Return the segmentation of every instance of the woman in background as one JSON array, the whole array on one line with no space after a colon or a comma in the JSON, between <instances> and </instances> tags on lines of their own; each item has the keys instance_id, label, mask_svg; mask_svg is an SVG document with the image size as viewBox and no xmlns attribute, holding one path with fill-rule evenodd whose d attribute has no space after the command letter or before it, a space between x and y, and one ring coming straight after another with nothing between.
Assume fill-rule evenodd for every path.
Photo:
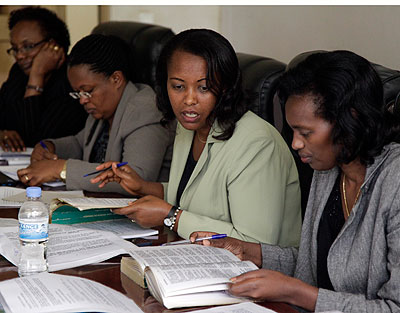
<instances>
[{"instance_id":1,"label":"woman in background","mask_svg":"<svg viewBox=\"0 0 400 313\"><path fill-rule=\"evenodd\" d=\"M232 279L230 291L234 295L289 303L310 311L373 312L400 312L400 195L400 151L398 122L384 109L382 82L368 61L352 52L344 51L335 52L313 54L283 75L278 88L278 95L285 104L287 122L294 131L292 147L297 150L303 162L307 163L315 170L304 221L299 249L263 244L253 244L230 238L204 242L204 244L227 248L244 260L250 260L263 269L247 273ZM198 232L191 236L191 240L211 233Z\"/></svg>"},{"instance_id":2,"label":"woman in background","mask_svg":"<svg viewBox=\"0 0 400 313\"><path fill-rule=\"evenodd\" d=\"M149 181L127 165L117 170L115 162L112 169L92 180L102 186L112 181L116 181L131 194L145 196L127 207L113 211L119 214L124 214L143 226L165 225L186 239L196 229L204 229L221 232L247 241L271 243L297 247L301 224L300 196L297 170L288 146L274 127L247 109L242 96L241 74L235 51L226 39L214 31L202 29L193 29L182 32L170 40L162 51L157 69L157 102L165 121L178 120L169 184L162 184ZM109 161L96 169L102 169L111 166Z\"/></svg>"},{"instance_id":3,"label":"woman in background","mask_svg":"<svg viewBox=\"0 0 400 313\"><path fill-rule=\"evenodd\" d=\"M54 13L46 9L38 7L28 7L12 11L9 18L10 41L11 47L6 51L15 58L16 62L11 68L8 79L2 86L0 92L0 146L5 150L19 151L24 150L26 146L32 147L43 138L56 138L77 133L83 128L87 115L81 105L69 97L68 92L72 91L66 75L66 57L70 43L68 30L64 22L57 17Z\"/></svg>"},{"instance_id":4,"label":"woman in background","mask_svg":"<svg viewBox=\"0 0 400 313\"><path fill-rule=\"evenodd\" d=\"M90 35L80 40L73 48L70 54L68 62L68 77L74 90L70 95L74 100L85 108L89 115L84 129L76 135L44 141L46 148L39 144L34 147L30 167L17 171L22 182L32 186L59 179L65 180L67 189L78 189L98 191L97 187L90 183L90 177L84 178L84 174L94 171L99 164L109 160L116 160L122 162L128 162L139 174L149 180L164 181L168 179L174 133L169 127L163 127L160 123L162 116L155 105L155 95L150 86L142 84L134 84L129 81L129 47L120 39L116 37L100 35ZM104 191L124 192L122 188L117 184L110 184Z\"/></svg>"}]
</instances>

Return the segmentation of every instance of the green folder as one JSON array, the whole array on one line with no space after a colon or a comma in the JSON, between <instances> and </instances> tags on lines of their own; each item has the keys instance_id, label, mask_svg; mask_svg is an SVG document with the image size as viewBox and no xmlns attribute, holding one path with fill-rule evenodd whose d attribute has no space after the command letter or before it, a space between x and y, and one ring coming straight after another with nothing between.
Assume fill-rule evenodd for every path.
<instances>
[{"instance_id":1,"label":"green folder","mask_svg":"<svg viewBox=\"0 0 400 313\"><path fill-rule=\"evenodd\" d=\"M126 216L112 213L109 208L99 209L93 209L81 211L75 207L65 204L63 204L57 208L51 215L51 223L58 224L70 224L90 222L117 219L126 218Z\"/></svg>"}]
</instances>

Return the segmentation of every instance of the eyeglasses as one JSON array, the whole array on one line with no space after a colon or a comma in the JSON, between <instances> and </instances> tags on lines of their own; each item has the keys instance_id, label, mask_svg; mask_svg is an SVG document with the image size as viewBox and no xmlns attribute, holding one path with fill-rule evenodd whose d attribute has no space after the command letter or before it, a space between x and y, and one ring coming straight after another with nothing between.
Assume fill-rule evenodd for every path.
<instances>
[{"instance_id":1,"label":"eyeglasses","mask_svg":"<svg viewBox=\"0 0 400 313\"><path fill-rule=\"evenodd\" d=\"M76 99L80 99L82 97L86 99L91 98L92 96L90 92L82 91L78 91L80 92L69 92L69 94L72 98Z\"/></svg>"},{"instance_id":2,"label":"eyeglasses","mask_svg":"<svg viewBox=\"0 0 400 313\"><path fill-rule=\"evenodd\" d=\"M27 45L24 45L20 48L12 47L6 50L9 55L15 56L20 52L26 54L30 53L34 48L43 43L49 40L45 39L36 43Z\"/></svg>"}]
</instances>

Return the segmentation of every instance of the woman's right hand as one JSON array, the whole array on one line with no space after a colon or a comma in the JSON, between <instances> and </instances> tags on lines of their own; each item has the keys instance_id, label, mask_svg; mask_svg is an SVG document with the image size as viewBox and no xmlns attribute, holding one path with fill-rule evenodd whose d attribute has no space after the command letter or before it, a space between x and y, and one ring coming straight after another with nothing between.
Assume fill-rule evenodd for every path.
<instances>
[{"instance_id":1,"label":"woman's right hand","mask_svg":"<svg viewBox=\"0 0 400 313\"><path fill-rule=\"evenodd\" d=\"M121 167L117 168L118 162L109 161L100 165L96 167L96 170L103 170L111 166L111 169L99 174L94 178L90 180L93 184L99 183L99 188L104 187L107 183L112 182L116 182L120 184L126 191L135 196L142 195L141 191L144 181L129 165L125 165Z\"/></svg>"},{"instance_id":2,"label":"woman's right hand","mask_svg":"<svg viewBox=\"0 0 400 313\"><path fill-rule=\"evenodd\" d=\"M11 151L16 152L25 151L26 149L24 142L17 131L13 130L3 130L1 131L0 132L0 145L4 151Z\"/></svg>"},{"instance_id":3,"label":"woman's right hand","mask_svg":"<svg viewBox=\"0 0 400 313\"><path fill-rule=\"evenodd\" d=\"M241 260L245 261L249 260L259 267L263 266L262 265L262 261L261 248L260 244L256 243L247 242L237 239L230 237L226 237L226 238L210 240L204 240L198 243L208 246L210 246L227 249L231 252ZM204 237L208 237L217 234L213 232L206 232L198 231L194 232L190 235L190 239L193 243L198 238Z\"/></svg>"},{"instance_id":4,"label":"woman's right hand","mask_svg":"<svg viewBox=\"0 0 400 313\"><path fill-rule=\"evenodd\" d=\"M43 160L57 160L58 156L53 152L55 152L55 148L54 144L48 141L45 141L44 144L46 145L47 149L44 148L40 143L36 144L33 151L31 155L31 163L32 163Z\"/></svg>"}]
</instances>

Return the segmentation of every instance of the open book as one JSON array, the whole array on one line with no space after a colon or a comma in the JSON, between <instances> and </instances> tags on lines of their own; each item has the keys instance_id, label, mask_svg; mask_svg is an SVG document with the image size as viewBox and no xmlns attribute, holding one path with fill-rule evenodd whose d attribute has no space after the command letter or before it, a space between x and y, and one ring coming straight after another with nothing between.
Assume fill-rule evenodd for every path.
<instances>
[{"instance_id":1,"label":"open book","mask_svg":"<svg viewBox=\"0 0 400 313\"><path fill-rule=\"evenodd\" d=\"M81 312L127 313L139 313L143 312L133 301L121 293L97 282L88 279L77 277L57 274L41 273L41 274L19 278L12 279L0 282L0 301L6 312L14 313L19 312L42 313Z\"/></svg>"},{"instance_id":2,"label":"open book","mask_svg":"<svg viewBox=\"0 0 400 313\"><path fill-rule=\"evenodd\" d=\"M246 272L259 269L250 261L240 261L237 257L227 250L223 249L192 244L173 246L145 247L129 251L132 258L122 258L120 271L142 286L147 286L154 297L168 309L182 307L187 307L209 305L231 304L250 300L234 297L227 292L229 279Z\"/></svg>"}]
</instances>

